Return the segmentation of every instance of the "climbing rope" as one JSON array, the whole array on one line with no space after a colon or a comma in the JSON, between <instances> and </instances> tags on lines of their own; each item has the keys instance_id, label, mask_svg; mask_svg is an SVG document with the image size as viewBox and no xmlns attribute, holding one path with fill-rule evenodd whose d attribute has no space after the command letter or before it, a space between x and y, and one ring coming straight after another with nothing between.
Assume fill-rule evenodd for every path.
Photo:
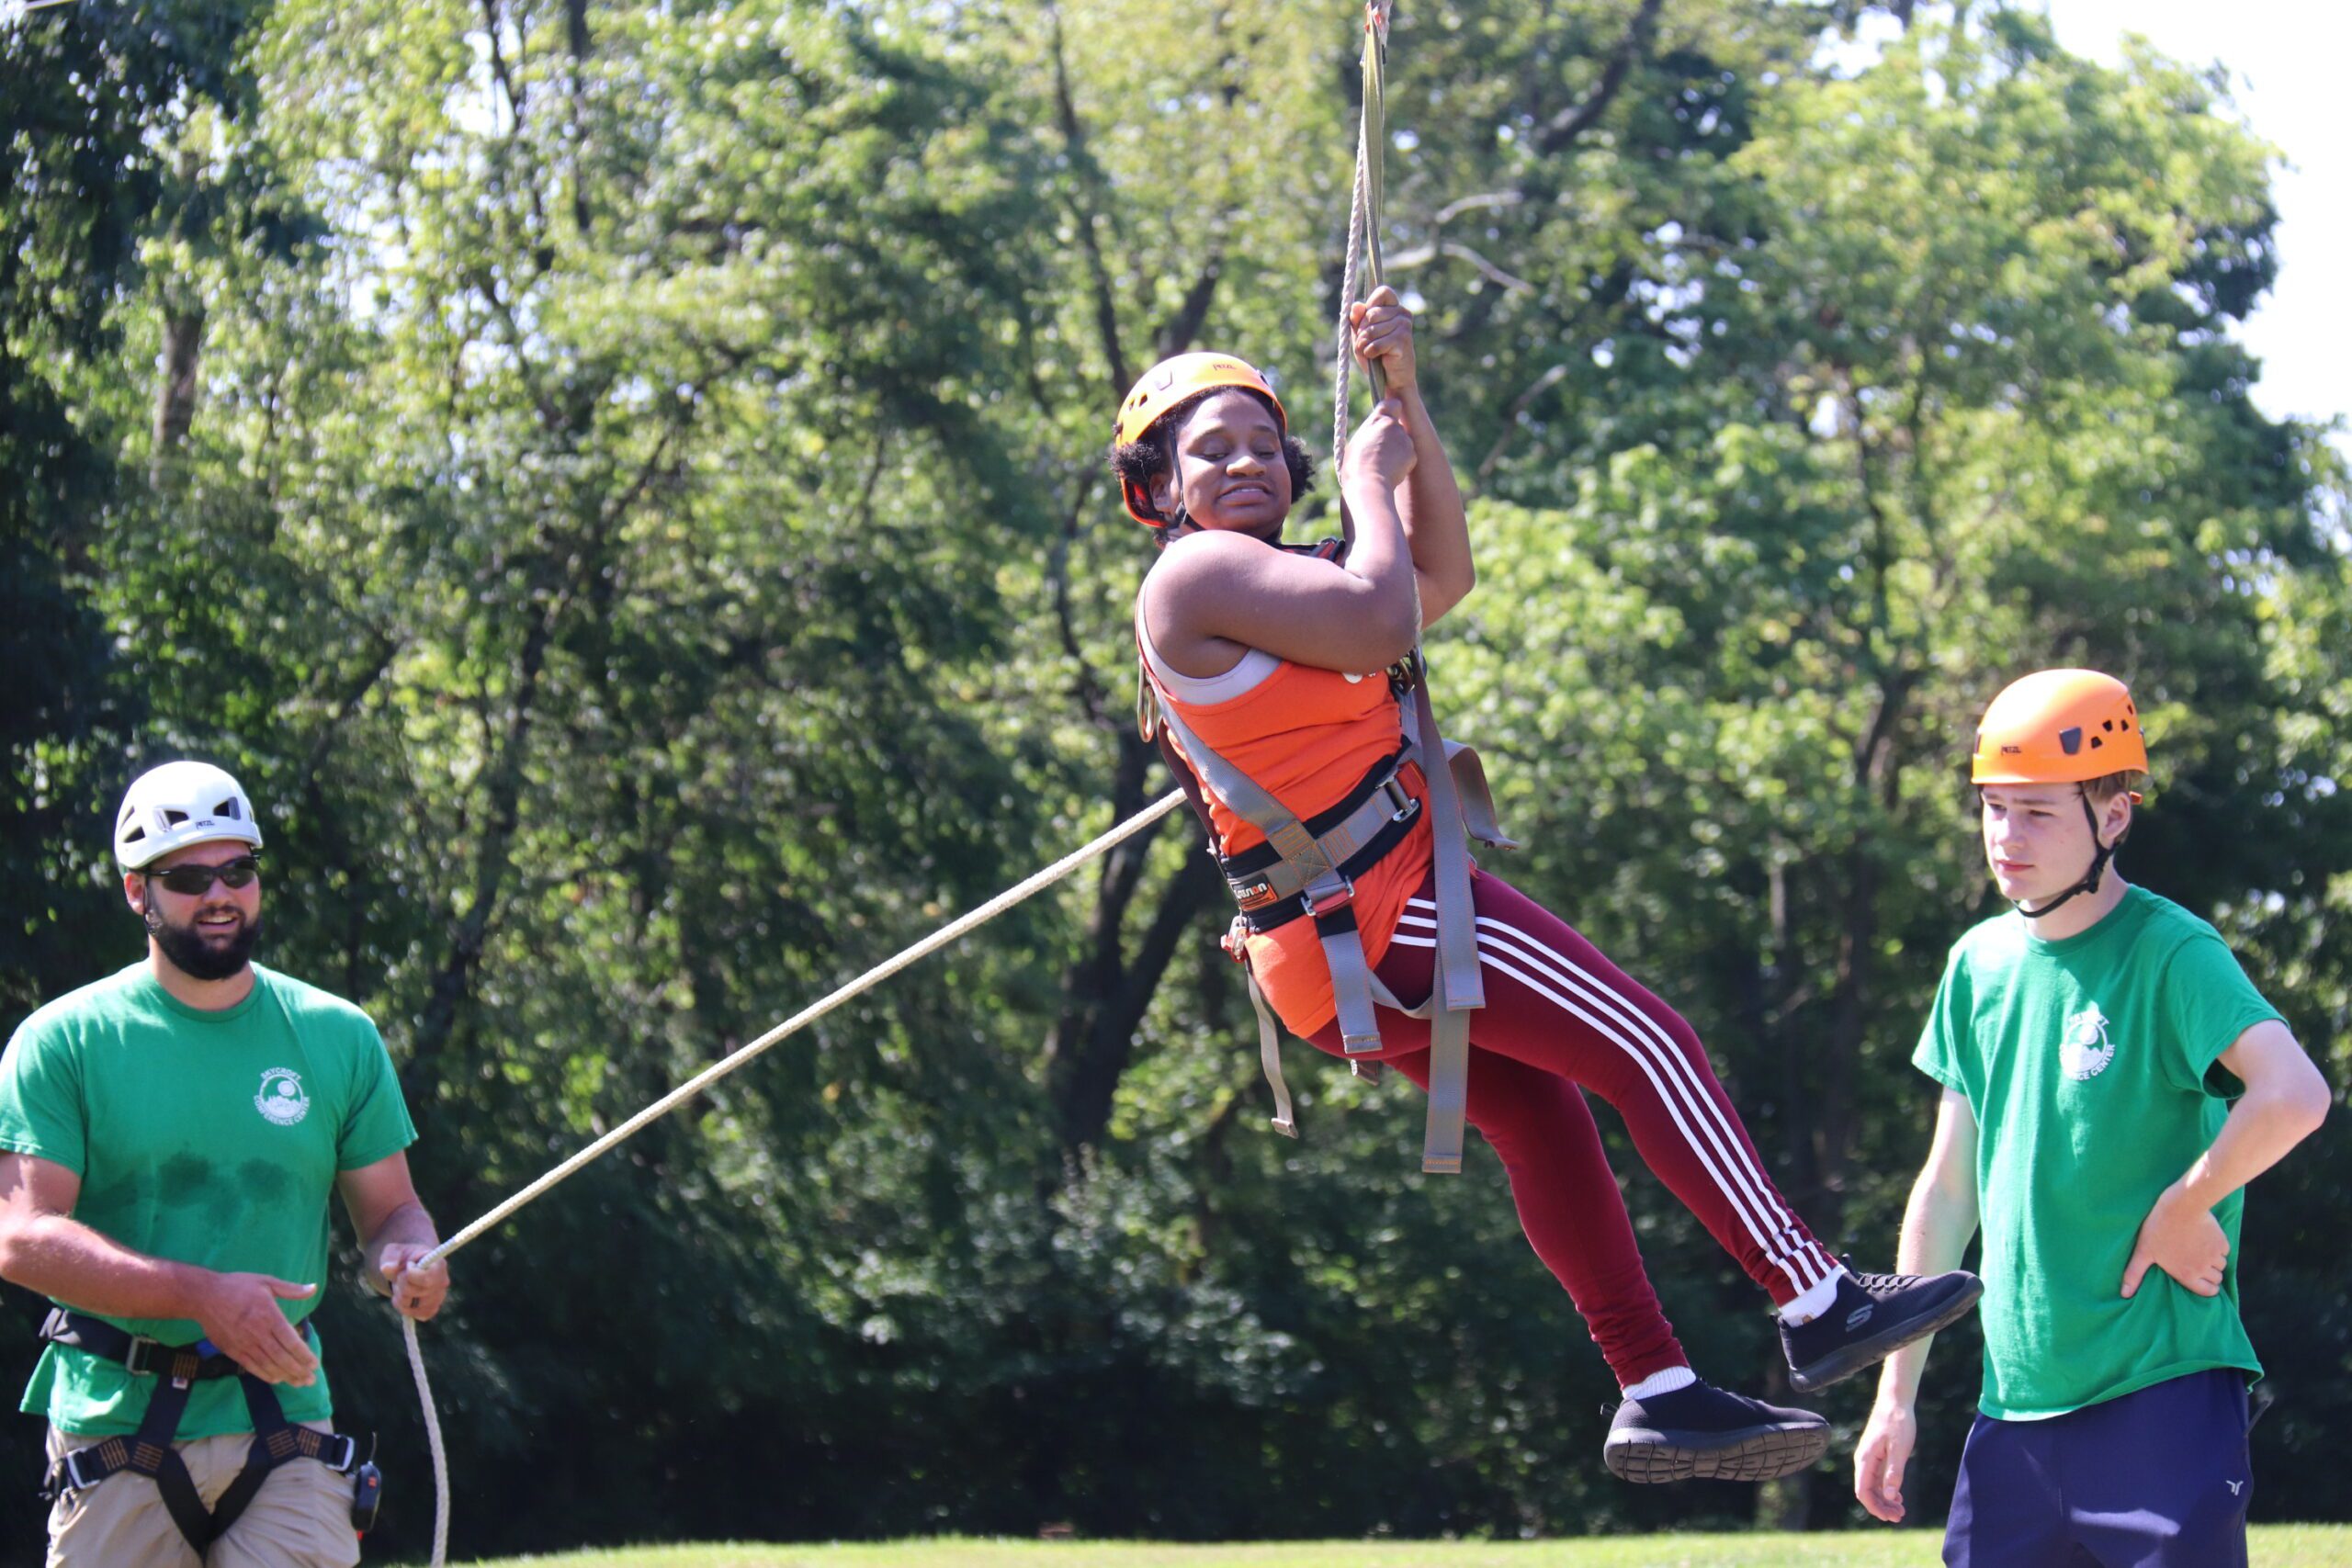
<instances>
[{"instance_id":1,"label":"climbing rope","mask_svg":"<svg viewBox=\"0 0 2352 1568\"><path fill-rule=\"evenodd\" d=\"M1336 337L1333 401L1334 414L1331 472L1339 475L1348 434L1352 362L1351 303L1380 286L1383 273L1379 240L1385 131L1385 69L1386 44L1394 0L1367 0L1364 19L1365 38L1362 61L1362 103ZM1375 401L1387 397L1385 375L1376 362L1367 369Z\"/></svg>"},{"instance_id":2,"label":"climbing rope","mask_svg":"<svg viewBox=\"0 0 2352 1568\"><path fill-rule=\"evenodd\" d=\"M719 1081L776 1044L907 967L1067 876L1073 871L1151 826L1185 802L1184 794L1175 790L1084 845L860 976L678 1086L450 1236L413 1265L419 1269L445 1259L681 1103ZM432 1562L435 1568L445 1564L449 1507L447 1458L414 1322L401 1318L408 1357L424 1415L433 1461L436 1497Z\"/></svg>"},{"instance_id":3,"label":"climbing rope","mask_svg":"<svg viewBox=\"0 0 2352 1568\"><path fill-rule=\"evenodd\" d=\"M449 1489L446 1449L421 1348L415 1319L401 1316L406 1353L424 1414L435 1482L435 1509L431 1562L434 1568L442 1568L446 1562L449 1511Z\"/></svg>"},{"instance_id":4,"label":"climbing rope","mask_svg":"<svg viewBox=\"0 0 2352 1568\"><path fill-rule=\"evenodd\" d=\"M649 1124L846 1002L1035 894L1163 818L1186 800L1181 789L1168 795L1080 848L861 976L685 1081L453 1235L418 1262L418 1268L447 1258ZM1352 336L1350 305L1383 281L1379 235L1385 130L1385 63L1394 0L1366 0L1362 65L1363 104L1359 125L1337 338L1332 469L1338 473L1348 434ZM405 1348L425 1420L436 1490L432 1568L445 1568L449 1515L449 1489L446 1451L415 1324L402 1317ZM1376 363L1367 368L1375 401L1387 397L1386 378Z\"/></svg>"}]
</instances>

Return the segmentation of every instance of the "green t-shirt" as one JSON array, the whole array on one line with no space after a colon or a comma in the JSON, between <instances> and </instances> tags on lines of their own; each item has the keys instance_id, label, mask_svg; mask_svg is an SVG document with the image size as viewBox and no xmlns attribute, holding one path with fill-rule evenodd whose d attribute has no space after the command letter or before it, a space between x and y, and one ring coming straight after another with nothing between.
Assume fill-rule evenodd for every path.
<instances>
[{"instance_id":1,"label":"green t-shirt","mask_svg":"<svg viewBox=\"0 0 2352 1568\"><path fill-rule=\"evenodd\" d=\"M1924 1073L1966 1097L1980 1128L1976 1168L1983 1241L1984 1414L2000 1419L2053 1416L2204 1369L2261 1370L2238 1314L2238 1243L2244 1193L2233 1194L2214 1210L2232 1244L2221 1295L2203 1299L2153 1268L2131 1300L2119 1293L2140 1225L2154 1201L2212 1142L2240 1086L2216 1061L2252 1025L2280 1016L2253 986L2214 928L2159 896L2132 886L2120 905L2090 930L2054 942L2036 939L2015 912L1983 922L1956 943L1914 1061Z\"/></svg>"},{"instance_id":2,"label":"green t-shirt","mask_svg":"<svg viewBox=\"0 0 2352 1568\"><path fill-rule=\"evenodd\" d=\"M141 963L44 1006L20 1024L0 1062L0 1148L57 1163L82 1178L74 1217L137 1252L224 1271L254 1272L324 1286L329 1258L329 1199L338 1172L367 1167L405 1148L415 1137L390 1062L374 1023L348 1002L255 964L253 992L236 1007L214 1012L191 1009L173 998ZM75 1435L100 1436L135 1431L153 1382L92 1355L47 1345L19 1406ZM184 1439L252 1429L237 1379L197 1383L177 1435ZM332 1403L323 1371L311 1387L277 1386L285 1416L295 1422L328 1419ZM202 1333L193 1320L107 1319L130 1332L182 1346ZM319 1297L280 1303L292 1323L308 1318Z\"/></svg>"}]
</instances>

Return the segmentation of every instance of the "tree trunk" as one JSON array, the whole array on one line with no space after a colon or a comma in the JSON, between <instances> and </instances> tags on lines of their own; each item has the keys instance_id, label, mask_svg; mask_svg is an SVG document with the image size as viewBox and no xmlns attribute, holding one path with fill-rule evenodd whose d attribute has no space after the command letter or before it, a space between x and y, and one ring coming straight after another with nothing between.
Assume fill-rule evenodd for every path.
<instances>
[{"instance_id":1,"label":"tree trunk","mask_svg":"<svg viewBox=\"0 0 2352 1568\"><path fill-rule=\"evenodd\" d=\"M1100 874L1085 952L1064 974L1061 1006L1046 1045L1048 1084L1057 1132L1066 1156L1094 1145L1107 1128L1118 1082L1132 1058L1134 1035L1184 937L1198 929L1198 914L1223 885L1202 844L1200 830L1187 818L1182 829L1193 851L1159 894L1149 925L1131 956L1124 941L1127 915L1144 895L1143 881L1155 832L1130 840L1112 852ZM1146 805L1144 785L1155 752L1130 730L1121 735L1113 791L1114 812L1123 819Z\"/></svg>"},{"instance_id":2,"label":"tree trunk","mask_svg":"<svg viewBox=\"0 0 2352 1568\"><path fill-rule=\"evenodd\" d=\"M193 279L166 279L164 288L164 367L156 395L152 425L151 483L160 488L171 463L188 435L197 401L202 343L207 313L199 298L174 298L184 290L193 295ZM177 159L177 172L186 200L191 201L203 170L202 157L194 147L182 147Z\"/></svg>"},{"instance_id":3,"label":"tree trunk","mask_svg":"<svg viewBox=\"0 0 2352 1568\"><path fill-rule=\"evenodd\" d=\"M441 1072L442 1059L456 1031L461 1004L466 1001L510 874L540 679L552 634L554 606L542 603L527 630L517 663L512 708L496 764L490 773L483 832L476 856L471 898L463 918L452 923L448 951L435 976L418 1028L401 1088L412 1104L427 1092Z\"/></svg>"},{"instance_id":4,"label":"tree trunk","mask_svg":"<svg viewBox=\"0 0 2352 1568\"><path fill-rule=\"evenodd\" d=\"M164 367L155 403L153 425L152 477L158 484L170 457L183 446L190 431L196 403L206 312L200 303L166 311L164 325Z\"/></svg>"}]
</instances>

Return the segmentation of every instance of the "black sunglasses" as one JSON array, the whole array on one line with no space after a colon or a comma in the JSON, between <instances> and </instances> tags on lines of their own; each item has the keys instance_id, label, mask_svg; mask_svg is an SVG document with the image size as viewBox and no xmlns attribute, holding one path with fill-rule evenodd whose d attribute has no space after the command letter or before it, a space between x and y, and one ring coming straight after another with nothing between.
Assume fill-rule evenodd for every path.
<instances>
[{"instance_id":1,"label":"black sunglasses","mask_svg":"<svg viewBox=\"0 0 2352 1568\"><path fill-rule=\"evenodd\" d=\"M255 856L244 855L219 864L187 863L148 874L170 891L184 896L200 896L209 892L217 879L231 889L242 889L252 884L259 874L260 865Z\"/></svg>"}]
</instances>

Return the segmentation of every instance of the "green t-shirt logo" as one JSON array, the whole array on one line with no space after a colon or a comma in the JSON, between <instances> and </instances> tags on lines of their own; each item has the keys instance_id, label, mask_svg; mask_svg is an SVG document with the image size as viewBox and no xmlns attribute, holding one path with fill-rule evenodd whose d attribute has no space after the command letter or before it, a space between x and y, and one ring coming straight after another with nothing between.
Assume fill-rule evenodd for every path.
<instances>
[{"instance_id":1,"label":"green t-shirt logo","mask_svg":"<svg viewBox=\"0 0 2352 1568\"><path fill-rule=\"evenodd\" d=\"M2060 1066L2068 1077L2078 1081L2092 1078L2106 1069L2114 1056L2115 1047L2108 1039L2108 1022L2098 1005L2094 1002L2079 1011L2068 1015L2060 1051Z\"/></svg>"},{"instance_id":2,"label":"green t-shirt logo","mask_svg":"<svg viewBox=\"0 0 2352 1568\"><path fill-rule=\"evenodd\" d=\"M299 1074L290 1068L276 1067L263 1072L260 1090L254 1098L255 1106L265 1118L277 1125L289 1126L301 1122L310 1111L311 1101L301 1085Z\"/></svg>"}]
</instances>

